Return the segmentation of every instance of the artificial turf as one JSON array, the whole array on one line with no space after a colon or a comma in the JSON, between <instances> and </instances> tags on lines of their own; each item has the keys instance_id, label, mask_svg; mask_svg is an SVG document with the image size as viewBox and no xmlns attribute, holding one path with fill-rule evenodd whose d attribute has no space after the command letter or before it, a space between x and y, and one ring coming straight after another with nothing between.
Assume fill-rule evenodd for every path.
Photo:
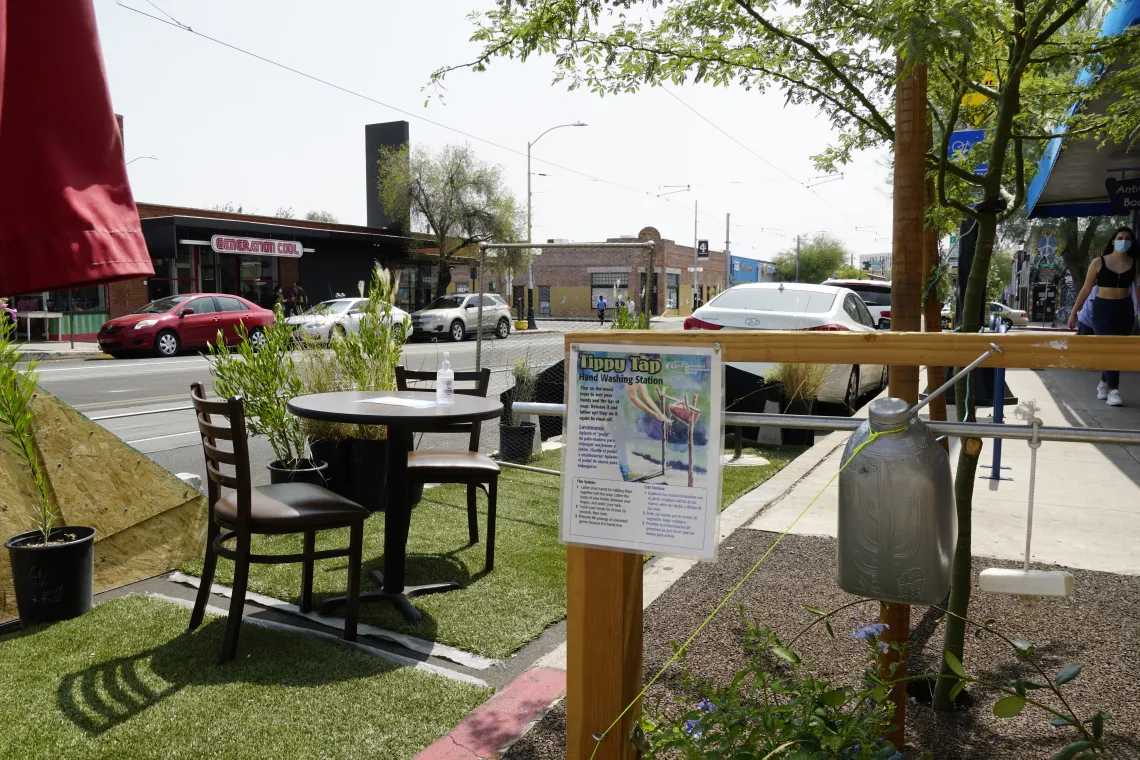
<instances>
[{"instance_id":1,"label":"artificial turf","mask_svg":"<svg viewBox=\"0 0 1140 760\"><path fill-rule=\"evenodd\" d=\"M423 614L421 622L409 626L387 603L362 604L361 621L389 629L401 631L493 658L505 658L566 615L566 574L565 549L558 540L559 479L549 475L504 467L499 479L495 567L492 573L483 573L485 544L468 545L465 486L445 485L429 489L413 511L407 550L407 585L452 580L462 587L457 591L415 598L413 602ZM794 450L757 449L771 460L769 466L724 468L723 507L783 468L796 455ZM251 566L249 590L293 602L299 597L301 566L297 564ZM318 561L314 579L314 600L346 593L347 573L344 559ZM383 570L383 514L372 515L365 523L364 570ZM286 553L301 551L301 536L278 536L259 539L257 552ZM347 546L347 531L328 531L318 534L317 549ZM560 470L561 451L548 451L534 457L529 465ZM232 563L219 559L214 582L228 585L232 580ZM486 500L479 494L480 538L485 539ZM200 560L183 568L196 576L201 572ZM372 582L364 580L366 591Z\"/></svg>"},{"instance_id":2,"label":"artificial turf","mask_svg":"<svg viewBox=\"0 0 1140 760\"><path fill-rule=\"evenodd\" d=\"M408 758L453 728L465 715L490 696L491 690L404 667L333 644L250 625L243 626L237 660L218 665L224 619L210 617L195 633L186 633L189 610L158 600L132 594L105 602L80 618L14 634L0 640L0 757L53 759L140 758Z\"/></svg>"}]
</instances>

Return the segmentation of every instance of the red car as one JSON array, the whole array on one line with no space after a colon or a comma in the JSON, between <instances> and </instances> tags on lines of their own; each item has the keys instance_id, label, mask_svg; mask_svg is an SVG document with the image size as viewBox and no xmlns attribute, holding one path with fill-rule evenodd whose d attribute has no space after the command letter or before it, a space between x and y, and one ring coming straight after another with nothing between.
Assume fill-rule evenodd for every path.
<instances>
[{"instance_id":1,"label":"red car","mask_svg":"<svg viewBox=\"0 0 1140 760\"><path fill-rule=\"evenodd\" d=\"M274 312L262 308L243 298L234 295L198 293L172 296L151 302L134 313L113 319L104 324L98 334L98 344L103 351L115 357L138 352L152 352L161 357L170 357L187 348L204 348L215 341L220 330L227 345L239 343L238 325L243 324L258 349L265 339L263 330L275 320Z\"/></svg>"}]
</instances>

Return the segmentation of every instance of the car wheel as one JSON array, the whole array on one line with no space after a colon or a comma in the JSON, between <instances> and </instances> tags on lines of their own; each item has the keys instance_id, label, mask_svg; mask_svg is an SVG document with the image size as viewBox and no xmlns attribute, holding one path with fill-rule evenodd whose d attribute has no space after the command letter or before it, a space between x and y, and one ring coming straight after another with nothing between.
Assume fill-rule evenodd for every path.
<instances>
[{"instance_id":1,"label":"car wheel","mask_svg":"<svg viewBox=\"0 0 1140 760\"><path fill-rule=\"evenodd\" d=\"M856 410L856 405L859 398L859 377L857 368L853 368L849 378L844 398L843 405L845 412L848 416L853 416Z\"/></svg>"},{"instance_id":2,"label":"car wheel","mask_svg":"<svg viewBox=\"0 0 1140 760\"><path fill-rule=\"evenodd\" d=\"M879 386L880 391L889 387L889 366L884 364L882 371L881 380Z\"/></svg>"},{"instance_id":3,"label":"car wheel","mask_svg":"<svg viewBox=\"0 0 1140 760\"><path fill-rule=\"evenodd\" d=\"M173 357L177 354L180 348L180 341L176 333L171 330L165 330L157 335L155 339L154 349L156 354L161 357Z\"/></svg>"},{"instance_id":4,"label":"car wheel","mask_svg":"<svg viewBox=\"0 0 1140 760\"><path fill-rule=\"evenodd\" d=\"M252 330L249 334L249 340L255 352L256 351L261 351L265 346L267 342L267 338L262 328L258 327Z\"/></svg>"},{"instance_id":5,"label":"car wheel","mask_svg":"<svg viewBox=\"0 0 1140 760\"><path fill-rule=\"evenodd\" d=\"M500 339L506 339L510 333L510 322L504 318L497 323L496 336Z\"/></svg>"},{"instance_id":6,"label":"car wheel","mask_svg":"<svg viewBox=\"0 0 1140 760\"><path fill-rule=\"evenodd\" d=\"M1011 319L1007 318L1003 318L1002 321L1005 327L1006 331L1008 331L1012 328L1013 324Z\"/></svg>"},{"instance_id":7,"label":"car wheel","mask_svg":"<svg viewBox=\"0 0 1140 760\"><path fill-rule=\"evenodd\" d=\"M466 336L466 330L462 320L455 320L450 327L450 336L453 341L460 342L464 340Z\"/></svg>"},{"instance_id":8,"label":"car wheel","mask_svg":"<svg viewBox=\"0 0 1140 760\"><path fill-rule=\"evenodd\" d=\"M344 339L347 333L345 327L342 325L337 324L332 327L330 333L330 341L338 341Z\"/></svg>"},{"instance_id":9,"label":"car wheel","mask_svg":"<svg viewBox=\"0 0 1140 760\"><path fill-rule=\"evenodd\" d=\"M393 335L396 340L402 342L406 342L407 338L405 324L398 323L393 326Z\"/></svg>"}]
</instances>

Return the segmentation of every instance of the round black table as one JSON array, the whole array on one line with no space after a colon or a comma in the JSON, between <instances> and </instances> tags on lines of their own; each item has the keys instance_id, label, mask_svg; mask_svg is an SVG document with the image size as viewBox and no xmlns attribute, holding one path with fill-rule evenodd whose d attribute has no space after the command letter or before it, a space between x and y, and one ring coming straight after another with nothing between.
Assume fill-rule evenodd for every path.
<instances>
[{"instance_id":1,"label":"round black table","mask_svg":"<svg viewBox=\"0 0 1140 760\"><path fill-rule=\"evenodd\" d=\"M413 434L419 432L444 432L458 424L477 423L500 416L504 406L496 399L456 394L453 404L421 408L366 401L383 397L434 402L435 392L389 391L345 391L296 397L288 403L289 411L299 417L330 422L387 426L387 497L385 514L384 573L371 573L381 590L360 595L362 601L383 600L392 602L408 622L415 623L422 615L409 601L411 597L459 589L458 584L451 582L405 587L406 545L409 531L411 506L408 502L408 454L413 448ZM326 601L322 613L345 602L343 596Z\"/></svg>"}]
</instances>

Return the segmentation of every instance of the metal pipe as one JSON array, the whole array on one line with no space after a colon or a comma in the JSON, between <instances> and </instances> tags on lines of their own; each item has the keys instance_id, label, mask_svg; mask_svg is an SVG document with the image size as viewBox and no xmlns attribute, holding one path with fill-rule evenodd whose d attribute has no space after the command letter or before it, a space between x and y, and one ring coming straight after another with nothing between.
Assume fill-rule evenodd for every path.
<instances>
[{"instance_id":1,"label":"metal pipe","mask_svg":"<svg viewBox=\"0 0 1140 760\"><path fill-rule=\"evenodd\" d=\"M965 375L980 365L988 358L995 353L1003 353L1001 348L995 344L991 343L991 348L976 359L953 376L937 389L929 394L917 404L910 409L910 414L914 415L934 399L945 392L961 377Z\"/></svg>"},{"instance_id":2,"label":"metal pipe","mask_svg":"<svg viewBox=\"0 0 1140 760\"><path fill-rule=\"evenodd\" d=\"M837 418L818 416L741 413L725 413L724 426L772 427L852 432L866 420L851 418ZM1039 440L1122 445L1140 445L1140 431L1123 429L1101 429L1082 427L1040 427L1038 436ZM998 438L1006 440L1031 440L1033 432L1029 426L1011 426L988 423L948 422L927 422L927 427L934 435L964 438ZM519 402L512 406L517 413L545 416L565 416L565 404Z\"/></svg>"},{"instance_id":3,"label":"metal pipe","mask_svg":"<svg viewBox=\"0 0 1140 760\"><path fill-rule=\"evenodd\" d=\"M579 249L583 248L598 249L615 249L650 248L655 247L654 241L645 241L641 242L608 242L604 243L596 242L554 243L542 243L538 244L528 243L490 243L480 244L480 248L489 250L535 248L543 250L550 249Z\"/></svg>"},{"instance_id":4,"label":"metal pipe","mask_svg":"<svg viewBox=\"0 0 1140 760\"><path fill-rule=\"evenodd\" d=\"M505 467L558 476L561 476L561 471L524 465L503 461L498 461L497 464L501 467Z\"/></svg>"}]
</instances>

